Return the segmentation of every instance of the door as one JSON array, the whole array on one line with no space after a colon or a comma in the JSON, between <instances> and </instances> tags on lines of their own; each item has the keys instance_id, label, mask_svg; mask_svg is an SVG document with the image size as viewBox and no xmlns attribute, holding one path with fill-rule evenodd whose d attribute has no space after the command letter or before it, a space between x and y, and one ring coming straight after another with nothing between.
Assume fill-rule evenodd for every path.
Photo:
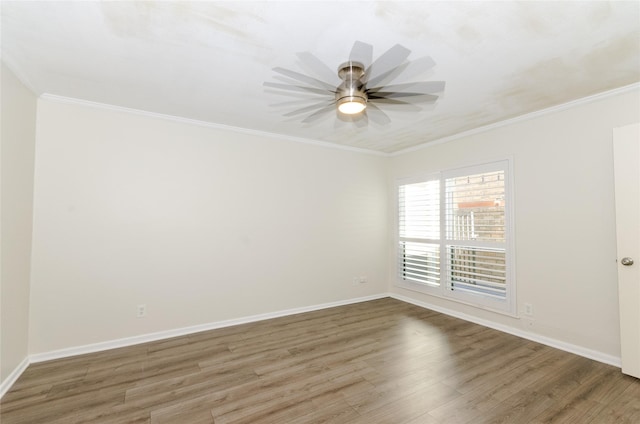
<instances>
[{"instance_id":1,"label":"door","mask_svg":"<svg viewBox=\"0 0 640 424\"><path fill-rule=\"evenodd\" d=\"M615 192L617 248L618 281L620 316L622 372L626 374L640 378L640 124L635 124L624 127L615 128L613 132L614 154Z\"/></svg>"}]
</instances>

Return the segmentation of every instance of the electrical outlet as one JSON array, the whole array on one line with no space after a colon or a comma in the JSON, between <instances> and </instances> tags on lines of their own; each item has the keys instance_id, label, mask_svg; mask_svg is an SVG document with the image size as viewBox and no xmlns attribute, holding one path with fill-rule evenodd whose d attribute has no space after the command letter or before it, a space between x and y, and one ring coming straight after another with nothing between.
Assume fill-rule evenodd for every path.
<instances>
[{"instance_id":1,"label":"electrical outlet","mask_svg":"<svg viewBox=\"0 0 640 424\"><path fill-rule=\"evenodd\" d=\"M524 314L528 316L533 316L533 307L531 303L525 303L524 306Z\"/></svg>"},{"instance_id":2,"label":"electrical outlet","mask_svg":"<svg viewBox=\"0 0 640 424\"><path fill-rule=\"evenodd\" d=\"M136 314L137 318L141 318L146 316L146 305L144 304L138 304L137 307Z\"/></svg>"},{"instance_id":3,"label":"electrical outlet","mask_svg":"<svg viewBox=\"0 0 640 424\"><path fill-rule=\"evenodd\" d=\"M360 284L364 284L367 283L367 277L365 276L360 276L358 281L359 281Z\"/></svg>"}]
</instances>

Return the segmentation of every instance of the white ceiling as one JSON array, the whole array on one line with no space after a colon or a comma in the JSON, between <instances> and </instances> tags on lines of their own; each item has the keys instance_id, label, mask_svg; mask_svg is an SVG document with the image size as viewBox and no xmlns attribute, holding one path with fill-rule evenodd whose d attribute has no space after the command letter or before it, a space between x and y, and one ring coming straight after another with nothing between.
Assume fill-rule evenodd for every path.
<instances>
[{"instance_id":1,"label":"white ceiling","mask_svg":"<svg viewBox=\"0 0 640 424\"><path fill-rule=\"evenodd\" d=\"M174 2L31 2L2 0L2 59L18 76L37 92L142 110L242 128L386 152L392 152L624 86L640 82L640 2L451 2L350 2L344 1ZM334 113L313 124L301 124L302 117L286 118L283 114L294 109L272 106L288 99L262 87L264 81L274 81L274 66L305 72L296 62L296 52L311 52L333 69L346 60L356 39L374 45L374 59L397 43L411 50L410 60L430 55L438 64L413 80L445 80L447 85L439 101L416 112L384 108L393 121L384 127L371 122L363 128L337 120Z\"/></svg>"}]
</instances>

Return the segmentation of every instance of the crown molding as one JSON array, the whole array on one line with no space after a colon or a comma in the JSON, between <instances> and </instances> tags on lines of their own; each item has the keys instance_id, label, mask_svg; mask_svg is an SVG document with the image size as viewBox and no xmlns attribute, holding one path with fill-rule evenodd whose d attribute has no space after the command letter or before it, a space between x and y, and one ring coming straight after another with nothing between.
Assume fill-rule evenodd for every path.
<instances>
[{"instance_id":1,"label":"crown molding","mask_svg":"<svg viewBox=\"0 0 640 424\"><path fill-rule=\"evenodd\" d=\"M211 122L198 120L126 107L45 93L40 95L41 99L57 102L78 105L131 114L170 121L239 133L283 141L288 141L321 147L382 157L394 157L428 148L515 124L604 99L640 89L640 82L589 96L551 107L462 132L448 136L390 153L355 147L347 146L329 142L250 129ZM32 85L17 75L25 84L35 92ZM13 70L6 62L9 69Z\"/></svg>"},{"instance_id":2,"label":"crown molding","mask_svg":"<svg viewBox=\"0 0 640 424\"><path fill-rule=\"evenodd\" d=\"M266 131L256 130L188 118L125 107L109 104L62 96L49 93L43 93L39 97L44 100L62 103L71 104L95 108L136 115L186 124L239 133L283 141L289 141L321 147L378 156L389 156L389 154L372 150L348 146L317 140L268 132Z\"/></svg>"},{"instance_id":3,"label":"crown molding","mask_svg":"<svg viewBox=\"0 0 640 424\"><path fill-rule=\"evenodd\" d=\"M492 130L537 118L543 116L575 107L595 102L600 100L640 89L640 83L634 83L629 85L589 96L551 107L511 118L491 124L466 131L424 143L394 152L387 154L391 157L398 156L460 139Z\"/></svg>"}]
</instances>

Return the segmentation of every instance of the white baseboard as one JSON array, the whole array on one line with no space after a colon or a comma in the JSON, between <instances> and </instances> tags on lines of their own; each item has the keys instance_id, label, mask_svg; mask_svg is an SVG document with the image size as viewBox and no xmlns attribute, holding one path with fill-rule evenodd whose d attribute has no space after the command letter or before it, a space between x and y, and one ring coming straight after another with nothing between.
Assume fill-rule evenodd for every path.
<instances>
[{"instance_id":1,"label":"white baseboard","mask_svg":"<svg viewBox=\"0 0 640 424\"><path fill-rule=\"evenodd\" d=\"M443 307L420 301L401 295L389 292L389 296L395 299L461 319L526 339L568 352L600 362L621 368L621 358L562 341L537 334L525 331L521 329L497 323Z\"/></svg>"},{"instance_id":2,"label":"white baseboard","mask_svg":"<svg viewBox=\"0 0 640 424\"><path fill-rule=\"evenodd\" d=\"M204 324L142 335L86 345L31 355L24 359L20 364L0 385L0 400L30 364L123 347L211 330L308 312L390 297L408 303L458 318L513 335L617 367L621 367L621 358L575 345L483 319L393 293L382 293L374 295L285 310Z\"/></svg>"},{"instance_id":3,"label":"white baseboard","mask_svg":"<svg viewBox=\"0 0 640 424\"><path fill-rule=\"evenodd\" d=\"M21 362L7 377L0 385L0 400L7 393L12 386L26 369L30 363L29 357L25 357Z\"/></svg>"},{"instance_id":4,"label":"white baseboard","mask_svg":"<svg viewBox=\"0 0 640 424\"><path fill-rule=\"evenodd\" d=\"M29 364L70 357L90 353L98 352L116 348L130 346L147 342L161 340L216 329L292 315L309 312L389 297L388 292L374 295L296 308L256 315L193 326L130 337L68 348L30 355L22 361L20 365L0 384L0 399L4 396L28 366Z\"/></svg>"},{"instance_id":5,"label":"white baseboard","mask_svg":"<svg viewBox=\"0 0 640 424\"><path fill-rule=\"evenodd\" d=\"M68 348L37 354L30 355L29 359L29 363L34 363L63 358L128 346L201 332L216 329L260 321L302 313L309 312L389 297L389 293L383 293L374 295L315 305L267 313L187 327L152 333L147 334Z\"/></svg>"}]
</instances>

